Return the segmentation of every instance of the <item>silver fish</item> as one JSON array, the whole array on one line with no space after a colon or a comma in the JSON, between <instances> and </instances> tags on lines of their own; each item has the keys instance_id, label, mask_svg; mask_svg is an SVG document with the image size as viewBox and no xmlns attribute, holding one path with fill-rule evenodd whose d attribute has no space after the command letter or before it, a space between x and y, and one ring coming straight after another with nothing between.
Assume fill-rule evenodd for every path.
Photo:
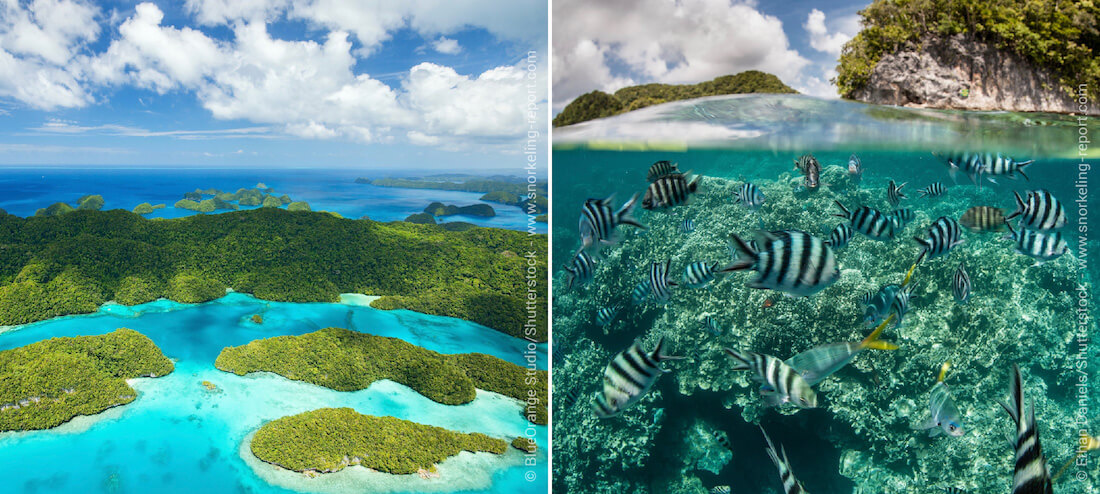
<instances>
[{"instance_id":1,"label":"silver fish","mask_svg":"<svg viewBox=\"0 0 1100 494\"><path fill-rule=\"evenodd\" d=\"M634 341L632 345L615 356L604 370L603 393L597 396L594 406L596 415L601 418L608 418L619 414L639 401L652 387L658 378L664 373L670 372L659 367L660 363L667 360L680 359L684 357L665 355L663 351L663 338L658 341L655 351L647 353L642 349L640 339Z\"/></svg>"},{"instance_id":2,"label":"silver fish","mask_svg":"<svg viewBox=\"0 0 1100 494\"><path fill-rule=\"evenodd\" d=\"M861 181L863 171L861 161L855 154L849 156L848 167L849 178L852 182L854 184L858 185Z\"/></svg>"},{"instance_id":3,"label":"silver fish","mask_svg":"<svg viewBox=\"0 0 1100 494\"><path fill-rule=\"evenodd\" d=\"M931 415L930 419L923 423L919 428L929 430L929 436L934 437L941 434L946 434L956 437L964 435L965 431L962 424L961 415L944 380L947 371L950 367L950 363L945 363L942 367L937 382L932 389L930 396L930 409Z\"/></svg>"},{"instance_id":4,"label":"silver fish","mask_svg":"<svg viewBox=\"0 0 1100 494\"><path fill-rule=\"evenodd\" d=\"M797 372L806 382L811 387L819 383L851 362L858 354L867 349L894 350L899 346L878 339L881 334L893 317L892 314L868 336L864 340L857 342L850 342L832 343L818 346L798 354L784 362Z\"/></svg>"}]
</instances>

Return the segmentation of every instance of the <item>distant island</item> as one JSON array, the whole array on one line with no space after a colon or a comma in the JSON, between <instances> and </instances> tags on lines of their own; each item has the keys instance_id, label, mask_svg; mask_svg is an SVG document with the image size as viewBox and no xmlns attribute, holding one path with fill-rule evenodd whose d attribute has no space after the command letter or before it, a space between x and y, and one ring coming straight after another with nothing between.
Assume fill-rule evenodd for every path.
<instances>
[{"instance_id":1,"label":"distant island","mask_svg":"<svg viewBox=\"0 0 1100 494\"><path fill-rule=\"evenodd\" d=\"M408 474L434 472L436 464L463 451L504 454L508 445L506 441L478 433L462 433L392 417L363 415L350 408L324 408L277 419L263 425L253 436L250 446L252 453L261 460L291 470L311 474L335 472L354 464L389 474Z\"/></svg>"},{"instance_id":2,"label":"distant island","mask_svg":"<svg viewBox=\"0 0 1100 494\"><path fill-rule=\"evenodd\" d=\"M267 300L301 302L336 302L342 292L381 295L371 306L381 309L404 309L464 319L516 336L523 336L526 310L526 260L509 253L547 249L547 235L528 236L524 232L489 228L341 219L326 213L290 209L264 208L152 221L125 210L95 211L81 210L59 215L23 218L10 215L0 216L0 290L0 325L24 324L62 315L92 313L109 299L128 306L164 298L187 303L205 302L223 296L228 288ZM546 321L540 319L533 338L546 342ZM535 276L538 293L546 293L545 276ZM546 309L546 299L540 299L534 308L542 314ZM546 274L546 260L538 260L536 271Z\"/></svg>"},{"instance_id":3,"label":"distant island","mask_svg":"<svg viewBox=\"0 0 1100 494\"><path fill-rule=\"evenodd\" d=\"M104 198L100 195L86 195L77 199L75 207L63 202L59 202L44 208L36 210L35 216L53 216L67 213L78 210L100 210L104 205Z\"/></svg>"},{"instance_id":4,"label":"distant island","mask_svg":"<svg viewBox=\"0 0 1100 494\"><path fill-rule=\"evenodd\" d=\"M957 1L937 2L900 2L876 0L860 12L862 31L846 44L840 57L835 82L842 97L873 103L920 107L979 110L1035 111L1074 113L1081 111L1075 101L1080 85L1086 85L1091 95L1100 84L1100 36L1096 33L1100 20L1100 10L1084 2L1064 2L1056 0L1011 0L989 4ZM1100 106L1092 105L1089 113L1100 114Z\"/></svg>"},{"instance_id":5,"label":"distant island","mask_svg":"<svg viewBox=\"0 0 1100 494\"><path fill-rule=\"evenodd\" d=\"M0 352L0 431L45 429L57 426L79 415L93 415L112 407L129 403L136 398L136 392L125 381L139 377L159 377L171 373L175 367L149 338L135 331L123 328L104 335L55 338Z\"/></svg>"},{"instance_id":6,"label":"distant island","mask_svg":"<svg viewBox=\"0 0 1100 494\"><path fill-rule=\"evenodd\" d=\"M462 215L486 217L493 217L497 215L491 206L484 204L476 204L465 206L445 205L438 202L434 202L425 208L424 212L433 216L439 216Z\"/></svg>"},{"instance_id":7,"label":"distant island","mask_svg":"<svg viewBox=\"0 0 1100 494\"><path fill-rule=\"evenodd\" d=\"M786 85L774 75L759 71L751 70L732 75L721 76L712 80L695 84L676 85L666 84L649 84L625 87L616 91L613 95L597 90L582 95L570 102L553 120L553 127L566 126L590 120L612 116L646 107L668 102L709 96L750 93L765 93L798 94L795 90Z\"/></svg>"},{"instance_id":8,"label":"distant island","mask_svg":"<svg viewBox=\"0 0 1100 494\"><path fill-rule=\"evenodd\" d=\"M214 364L218 369L240 375L256 372L272 372L294 380L299 380L340 391L353 391L368 388L375 380L388 379L409 387L433 401L448 405L461 405L475 400L475 388L498 393L520 400L527 400L526 369L492 356L481 354L440 354L396 338L378 336L340 328L327 328L299 336L281 336L253 341L243 346L224 348ZM533 376L541 405L533 422L544 426L547 422L548 376L546 371L536 371Z\"/></svg>"},{"instance_id":9,"label":"distant island","mask_svg":"<svg viewBox=\"0 0 1100 494\"><path fill-rule=\"evenodd\" d=\"M483 193L481 200L519 207L526 212L530 211L539 214L548 212L548 183L544 180L535 181L534 198L529 198L528 182L522 177L495 175L487 177L462 174L438 174L421 177L371 179L364 177L356 178L355 183L387 187L446 190Z\"/></svg>"},{"instance_id":10,"label":"distant island","mask_svg":"<svg viewBox=\"0 0 1100 494\"><path fill-rule=\"evenodd\" d=\"M156 210L165 208L167 206L165 204L161 204L153 205L147 202L136 205L132 212L141 215L150 214Z\"/></svg>"}]
</instances>

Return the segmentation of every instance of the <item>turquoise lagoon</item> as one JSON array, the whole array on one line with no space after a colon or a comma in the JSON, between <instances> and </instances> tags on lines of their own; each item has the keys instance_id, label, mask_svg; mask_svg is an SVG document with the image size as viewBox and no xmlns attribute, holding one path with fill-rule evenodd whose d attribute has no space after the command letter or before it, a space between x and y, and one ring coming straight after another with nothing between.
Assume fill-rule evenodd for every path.
<instances>
[{"instance_id":1,"label":"turquoise lagoon","mask_svg":"<svg viewBox=\"0 0 1100 494\"><path fill-rule=\"evenodd\" d=\"M403 311L381 311L357 304L355 297L346 297L346 303L288 303L263 301L244 294L232 293L213 302L191 305L163 300L132 307L107 304L94 314L64 317L13 328L0 334L0 351L54 337L101 334L126 326L150 337L177 366L170 376L132 380L139 397L133 403L92 416L82 416L52 430L0 433L0 492L214 493L367 492L545 492L547 428L528 424L520 414L522 403L507 397L479 390L476 400L460 407L437 404L402 385L382 380L358 392L339 392L264 372L241 377L214 369L214 361L221 349L261 338L309 333L321 327L336 326L404 340L441 353L483 352L525 366L526 342L462 320ZM351 407L364 414L387 415L464 432L480 432L504 438L533 434L540 447L536 469L525 467L523 454L510 448L504 456L463 453L440 464L441 478L424 480L417 476L393 476L355 467L313 479L263 463L251 455L245 441L266 421L322 407ZM546 369L546 347L537 345L537 368ZM212 381L219 389L209 392L201 382ZM255 324L248 318L261 313L264 324ZM529 471L535 472L536 482L524 480Z\"/></svg>"}]
</instances>

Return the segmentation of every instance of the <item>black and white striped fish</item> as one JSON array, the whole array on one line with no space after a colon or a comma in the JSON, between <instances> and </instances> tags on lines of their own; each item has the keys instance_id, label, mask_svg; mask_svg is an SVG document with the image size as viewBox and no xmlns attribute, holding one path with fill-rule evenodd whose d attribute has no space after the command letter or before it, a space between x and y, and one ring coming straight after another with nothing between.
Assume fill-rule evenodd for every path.
<instances>
[{"instance_id":1,"label":"black and white striped fish","mask_svg":"<svg viewBox=\"0 0 1100 494\"><path fill-rule=\"evenodd\" d=\"M663 303L668 301L671 295L671 288L679 285L669 279L669 273L670 259L663 262L653 262L650 270L648 282L650 286L650 293L655 301L659 303Z\"/></svg>"},{"instance_id":2,"label":"black and white striped fish","mask_svg":"<svg viewBox=\"0 0 1100 494\"><path fill-rule=\"evenodd\" d=\"M685 218L682 222L680 226L680 232L683 234L689 234L695 231L695 224L693 220L689 218Z\"/></svg>"},{"instance_id":3,"label":"black and white striped fish","mask_svg":"<svg viewBox=\"0 0 1100 494\"><path fill-rule=\"evenodd\" d=\"M948 487L944 489L945 494L965 494L966 492L964 489L956 487Z\"/></svg>"},{"instance_id":4,"label":"black and white striped fish","mask_svg":"<svg viewBox=\"0 0 1100 494\"><path fill-rule=\"evenodd\" d=\"M723 447L727 449L731 449L731 444L729 439L726 433L722 431L718 430L713 430L712 435L718 444Z\"/></svg>"},{"instance_id":5,"label":"black and white striped fish","mask_svg":"<svg viewBox=\"0 0 1100 494\"><path fill-rule=\"evenodd\" d=\"M663 160L654 163L650 166L647 175L647 182L653 182L658 179L675 173L679 173L678 164L676 164Z\"/></svg>"},{"instance_id":6,"label":"black and white striped fish","mask_svg":"<svg viewBox=\"0 0 1100 494\"><path fill-rule=\"evenodd\" d=\"M946 193L946 187L940 182L934 182L927 187L918 191L921 198L922 197L936 197L941 196Z\"/></svg>"},{"instance_id":7,"label":"black and white striped fish","mask_svg":"<svg viewBox=\"0 0 1100 494\"><path fill-rule=\"evenodd\" d=\"M827 242L825 243L835 249L842 248L848 244L854 234L854 231L848 223L840 223L829 233Z\"/></svg>"},{"instance_id":8,"label":"black and white striped fish","mask_svg":"<svg viewBox=\"0 0 1100 494\"><path fill-rule=\"evenodd\" d=\"M648 353L643 350L640 339L634 341L630 347L614 356L604 371L603 384L603 393L597 396L594 406L596 415L601 418L613 417L639 401L652 387L655 382L663 373L670 372L659 367L662 361L684 358L663 354L663 337L652 352Z\"/></svg>"},{"instance_id":9,"label":"black and white striped fish","mask_svg":"<svg viewBox=\"0 0 1100 494\"><path fill-rule=\"evenodd\" d=\"M908 183L896 184L894 180L890 180L887 189L887 199L890 204L895 207L899 204L901 199L908 197L900 190Z\"/></svg>"},{"instance_id":10,"label":"black and white striped fish","mask_svg":"<svg viewBox=\"0 0 1100 494\"><path fill-rule=\"evenodd\" d=\"M959 171L963 171L974 184L980 186L981 175L986 172L986 167L981 160L981 156L973 153L961 153L951 155L947 157L947 161L949 168L949 173L953 181L957 183L956 174Z\"/></svg>"},{"instance_id":11,"label":"black and white striped fish","mask_svg":"<svg viewBox=\"0 0 1100 494\"><path fill-rule=\"evenodd\" d=\"M596 321L599 326L605 326L612 322L617 315L621 307L613 306L610 307L603 307L597 311Z\"/></svg>"},{"instance_id":12,"label":"black and white striped fish","mask_svg":"<svg viewBox=\"0 0 1100 494\"><path fill-rule=\"evenodd\" d=\"M579 385L568 392L561 395L555 393L555 402L559 405L558 410L570 408L580 397L582 393ZM559 401L557 398L558 396L563 396Z\"/></svg>"},{"instance_id":13,"label":"black and white striped fish","mask_svg":"<svg viewBox=\"0 0 1100 494\"><path fill-rule=\"evenodd\" d=\"M717 336L721 334L721 330L719 324L713 317L708 315L706 316L700 321L703 328L713 335Z\"/></svg>"},{"instance_id":14,"label":"black and white striped fish","mask_svg":"<svg viewBox=\"0 0 1100 494\"><path fill-rule=\"evenodd\" d=\"M701 176L697 176L689 182L685 174L674 173L656 180L649 184L642 201L642 207L648 210L659 209L666 209L684 204L688 201L690 194L696 193Z\"/></svg>"},{"instance_id":15,"label":"black and white striped fish","mask_svg":"<svg viewBox=\"0 0 1100 494\"><path fill-rule=\"evenodd\" d=\"M809 494L792 472L789 460L785 452L785 448L781 445L779 450L776 449L771 439L761 425L760 429L766 441L766 452L779 471L780 479L783 485L783 493L788 494Z\"/></svg>"},{"instance_id":16,"label":"black and white striped fish","mask_svg":"<svg viewBox=\"0 0 1100 494\"><path fill-rule=\"evenodd\" d=\"M890 312L891 312L897 315L896 322L894 327L900 327L904 316L907 312L909 308L909 304L911 297L912 290L914 285L910 284L899 290L893 299L890 306Z\"/></svg>"},{"instance_id":17,"label":"black and white striped fish","mask_svg":"<svg viewBox=\"0 0 1100 494\"><path fill-rule=\"evenodd\" d=\"M963 263L960 264L953 277L953 283L952 285L954 298L960 303L965 304L968 300L971 289L971 284L970 279L966 271Z\"/></svg>"},{"instance_id":18,"label":"black and white striped fish","mask_svg":"<svg viewBox=\"0 0 1100 494\"><path fill-rule=\"evenodd\" d=\"M758 210L760 206L764 204L765 200L765 196L755 184L749 183L745 183L738 187L735 197L735 204L742 204L748 207L754 211Z\"/></svg>"},{"instance_id":19,"label":"black and white striped fish","mask_svg":"<svg viewBox=\"0 0 1100 494\"><path fill-rule=\"evenodd\" d=\"M1014 191L1015 198L1017 203L1017 210L1005 217L1006 221L1020 215L1021 219L1017 227L1043 231L1060 229L1065 225L1067 218L1061 202L1045 189L1040 189L1027 192L1027 200L1022 199L1019 194Z\"/></svg>"},{"instance_id":20,"label":"black and white striped fish","mask_svg":"<svg viewBox=\"0 0 1100 494\"><path fill-rule=\"evenodd\" d=\"M696 261L689 264L685 267L684 280L686 285L690 288L700 288L705 286L715 279L719 262Z\"/></svg>"},{"instance_id":21,"label":"black and white striped fish","mask_svg":"<svg viewBox=\"0 0 1100 494\"><path fill-rule=\"evenodd\" d=\"M865 206L858 208L853 212L844 207L838 200L833 202L840 208L842 212L834 215L849 220L851 225L854 230L874 240L886 241L894 238L897 227L894 221L886 215L875 209Z\"/></svg>"},{"instance_id":22,"label":"black and white striped fish","mask_svg":"<svg viewBox=\"0 0 1100 494\"><path fill-rule=\"evenodd\" d=\"M637 195L632 196L623 206L614 212L612 206L614 195L604 199L587 199L582 207L582 213L579 220L579 229L583 247L586 249L593 246L610 245L616 242L615 227L621 224L626 224L644 229L645 227L629 214L637 201Z\"/></svg>"},{"instance_id":23,"label":"black and white striped fish","mask_svg":"<svg viewBox=\"0 0 1100 494\"><path fill-rule=\"evenodd\" d=\"M804 177L804 186L809 189L816 189L820 184L820 176L821 166L817 159L811 154L807 154L801 156L795 160L795 167L803 173Z\"/></svg>"},{"instance_id":24,"label":"black and white striped fish","mask_svg":"<svg viewBox=\"0 0 1100 494\"><path fill-rule=\"evenodd\" d=\"M925 239L918 237L913 238L922 248L921 254L918 256L917 263L921 262L925 257L933 258L945 255L950 252L953 248L963 243L961 233L962 229L958 222L952 218L946 217L940 217L931 225L928 231L929 238Z\"/></svg>"},{"instance_id":25,"label":"black and white striped fish","mask_svg":"<svg viewBox=\"0 0 1100 494\"><path fill-rule=\"evenodd\" d=\"M863 171L861 161L855 154L849 156L848 167L849 180L857 186L861 181Z\"/></svg>"},{"instance_id":26,"label":"black and white striped fish","mask_svg":"<svg viewBox=\"0 0 1100 494\"><path fill-rule=\"evenodd\" d=\"M987 206L976 206L968 209L959 219L960 223L971 231L979 232L986 231L999 231L1004 229L1006 221L1003 209Z\"/></svg>"},{"instance_id":27,"label":"black and white striped fish","mask_svg":"<svg viewBox=\"0 0 1100 494\"><path fill-rule=\"evenodd\" d=\"M900 208L892 211L886 216L895 223L895 230L899 231L906 226L916 218L916 216L913 210L909 208Z\"/></svg>"},{"instance_id":28,"label":"black and white striped fish","mask_svg":"<svg viewBox=\"0 0 1100 494\"><path fill-rule=\"evenodd\" d=\"M582 286L592 280L594 276L595 266L595 259L583 250L580 250L573 258L571 264L564 268L569 274L567 289L571 289L577 286Z\"/></svg>"},{"instance_id":29,"label":"black and white striped fish","mask_svg":"<svg viewBox=\"0 0 1100 494\"><path fill-rule=\"evenodd\" d=\"M776 290L799 296L807 296L815 294L836 282L839 278L840 274L833 250L826 242L805 232L796 230L759 232L758 239L759 250L753 249L735 234L731 234L731 239L739 252L738 259L720 271L725 272L749 269L755 270L758 274L749 284L751 288Z\"/></svg>"},{"instance_id":30,"label":"black and white striped fish","mask_svg":"<svg viewBox=\"0 0 1100 494\"><path fill-rule=\"evenodd\" d=\"M728 485L722 485L720 486L716 486L712 488L709 492L712 494L731 494L731 487Z\"/></svg>"},{"instance_id":31,"label":"black and white striped fish","mask_svg":"<svg viewBox=\"0 0 1100 494\"><path fill-rule=\"evenodd\" d=\"M760 392L767 406L777 406L783 403L790 403L802 408L814 408L817 404L817 396L808 384L799 373L781 360L773 356L756 353L725 348L724 351L736 361L731 370L750 370L753 374L752 379L761 384Z\"/></svg>"},{"instance_id":32,"label":"black and white striped fish","mask_svg":"<svg viewBox=\"0 0 1100 494\"><path fill-rule=\"evenodd\" d=\"M650 293L650 282L647 280L638 283L632 291L631 296L632 303L635 305L639 305L645 302Z\"/></svg>"},{"instance_id":33,"label":"black and white striped fish","mask_svg":"<svg viewBox=\"0 0 1100 494\"><path fill-rule=\"evenodd\" d=\"M1043 454L1035 418L1033 403L1025 408L1022 379L1018 365L1013 364L1008 400L999 402L1012 419L1016 426L1015 458L1012 494L1053 494L1053 485L1046 459Z\"/></svg>"},{"instance_id":34,"label":"black and white striped fish","mask_svg":"<svg viewBox=\"0 0 1100 494\"><path fill-rule=\"evenodd\" d=\"M1042 263L1059 257L1067 251L1068 247L1061 234L1057 232L1051 233L1044 233L1023 229L1016 231L1011 225L1006 223L1010 233L1003 238L1014 240L1016 244L1015 248L1016 252L1040 259Z\"/></svg>"},{"instance_id":35,"label":"black and white striped fish","mask_svg":"<svg viewBox=\"0 0 1100 494\"><path fill-rule=\"evenodd\" d=\"M1022 175L1025 179L1030 180L1028 176L1024 173L1024 168L1033 163L1034 159L1023 162L1018 162L1011 158L998 153L994 154L986 153L981 155L981 161L985 169L988 181L997 183L994 177L1004 175L1011 179L1015 179L1016 174Z\"/></svg>"}]
</instances>

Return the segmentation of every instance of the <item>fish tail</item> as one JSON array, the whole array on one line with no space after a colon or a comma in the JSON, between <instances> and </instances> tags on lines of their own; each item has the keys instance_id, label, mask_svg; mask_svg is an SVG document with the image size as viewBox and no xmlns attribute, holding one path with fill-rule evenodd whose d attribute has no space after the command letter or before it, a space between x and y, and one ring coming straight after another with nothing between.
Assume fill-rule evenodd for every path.
<instances>
[{"instance_id":1,"label":"fish tail","mask_svg":"<svg viewBox=\"0 0 1100 494\"><path fill-rule=\"evenodd\" d=\"M834 203L839 207L842 212L841 214L834 213L834 216L841 217L841 218L850 219L851 213L843 204L838 201L834 200Z\"/></svg>"},{"instance_id":2,"label":"fish tail","mask_svg":"<svg viewBox=\"0 0 1100 494\"><path fill-rule=\"evenodd\" d=\"M897 345L887 342L878 339L883 331L894 318L894 314L891 313L874 331L861 342L860 347L865 348L884 350L895 350L899 348Z\"/></svg>"},{"instance_id":3,"label":"fish tail","mask_svg":"<svg viewBox=\"0 0 1100 494\"><path fill-rule=\"evenodd\" d=\"M916 268L920 261L923 257L923 251L921 257L911 266L907 272L903 282L902 283L903 287L907 285L911 280L913 274Z\"/></svg>"},{"instance_id":4,"label":"fish tail","mask_svg":"<svg viewBox=\"0 0 1100 494\"><path fill-rule=\"evenodd\" d=\"M781 468L782 464L777 451L771 439L761 425L760 429L766 441L766 451L769 457L776 466L777 468Z\"/></svg>"},{"instance_id":5,"label":"fish tail","mask_svg":"<svg viewBox=\"0 0 1100 494\"><path fill-rule=\"evenodd\" d=\"M1026 180L1030 181L1030 178L1025 174L1024 168L1029 165L1033 164L1034 159L1025 162L1017 163L1017 167L1016 172L1023 176Z\"/></svg>"},{"instance_id":6,"label":"fish tail","mask_svg":"<svg viewBox=\"0 0 1100 494\"><path fill-rule=\"evenodd\" d=\"M618 223L631 225L640 228L645 229L647 228L631 215L631 213L638 199L638 195L634 194L629 201L628 201L615 213L616 219Z\"/></svg>"},{"instance_id":7,"label":"fish tail","mask_svg":"<svg viewBox=\"0 0 1100 494\"><path fill-rule=\"evenodd\" d=\"M688 185L688 191L692 193L696 192L700 181L702 177L701 175L697 175Z\"/></svg>"},{"instance_id":8,"label":"fish tail","mask_svg":"<svg viewBox=\"0 0 1100 494\"><path fill-rule=\"evenodd\" d=\"M664 349L664 337L661 337L658 341L657 345L653 352L652 352L651 356L655 361L659 362L667 360L677 360L684 359L684 356L679 356L667 355L663 353Z\"/></svg>"},{"instance_id":9,"label":"fish tail","mask_svg":"<svg viewBox=\"0 0 1100 494\"><path fill-rule=\"evenodd\" d=\"M732 369L738 371L751 369L751 365L749 359L738 351L730 348L724 348L723 351L733 358L736 361Z\"/></svg>"},{"instance_id":10,"label":"fish tail","mask_svg":"<svg viewBox=\"0 0 1100 494\"><path fill-rule=\"evenodd\" d=\"M1016 191L1013 191L1017 205L1017 209L1009 215L1005 216L1006 221L1011 219L1023 213L1026 207L1026 203L1024 201Z\"/></svg>"},{"instance_id":11,"label":"fish tail","mask_svg":"<svg viewBox=\"0 0 1100 494\"><path fill-rule=\"evenodd\" d=\"M737 235L731 233L729 242L732 250L738 253L738 259L728 266L721 268L718 272L729 272L747 269L753 266L757 259L756 252Z\"/></svg>"},{"instance_id":12,"label":"fish tail","mask_svg":"<svg viewBox=\"0 0 1100 494\"><path fill-rule=\"evenodd\" d=\"M1022 416L1023 408L1022 379L1018 365L1014 364L1010 384L1008 401L999 401L999 403L1006 411L1017 425L1019 427L1020 420Z\"/></svg>"},{"instance_id":13,"label":"fish tail","mask_svg":"<svg viewBox=\"0 0 1100 494\"><path fill-rule=\"evenodd\" d=\"M940 372L938 376L938 382L943 382L947 373L951 367L950 361L946 361L942 364Z\"/></svg>"}]
</instances>

